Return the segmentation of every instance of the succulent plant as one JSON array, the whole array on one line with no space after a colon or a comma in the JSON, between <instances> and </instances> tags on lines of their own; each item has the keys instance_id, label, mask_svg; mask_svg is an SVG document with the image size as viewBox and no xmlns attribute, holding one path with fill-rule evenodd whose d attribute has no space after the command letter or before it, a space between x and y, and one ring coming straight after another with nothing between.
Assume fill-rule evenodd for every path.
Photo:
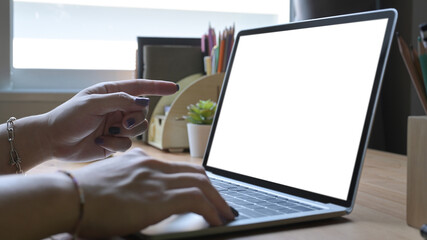
<instances>
[{"instance_id":1,"label":"succulent plant","mask_svg":"<svg viewBox=\"0 0 427 240\"><path fill-rule=\"evenodd\" d=\"M213 119L216 111L217 104L214 102L210 100L198 100L200 101L195 104L191 104L187 107L188 111L189 111L187 116L186 117L187 121L194 124L202 124L207 125L212 124Z\"/></svg>"}]
</instances>

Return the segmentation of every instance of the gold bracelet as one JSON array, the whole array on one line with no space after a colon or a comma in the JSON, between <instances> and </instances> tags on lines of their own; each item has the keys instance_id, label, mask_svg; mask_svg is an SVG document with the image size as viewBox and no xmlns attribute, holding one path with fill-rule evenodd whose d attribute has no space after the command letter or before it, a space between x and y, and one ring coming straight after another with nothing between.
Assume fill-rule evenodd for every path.
<instances>
[{"instance_id":1,"label":"gold bracelet","mask_svg":"<svg viewBox=\"0 0 427 240\"><path fill-rule=\"evenodd\" d=\"M7 124L8 140L10 144L10 159L9 164L16 167L16 173L21 174L25 173L24 172L21 167L21 163L22 161L14 145L15 131L14 126L14 122L16 119L15 117L11 117L8 121L7 119Z\"/></svg>"},{"instance_id":2,"label":"gold bracelet","mask_svg":"<svg viewBox=\"0 0 427 240\"><path fill-rule=\"evenodd\" d=\"M85 199L83 190L79 184L77 180L74 176L74 175L67 171L63 170L59 170L59 172L63 173L69 177L70 177L79 195L79 213L78 220L75 227L73 235L73 240L77 240L81 224L81 223L83 219L84 211Z\"/></svg>"}]
</instances>

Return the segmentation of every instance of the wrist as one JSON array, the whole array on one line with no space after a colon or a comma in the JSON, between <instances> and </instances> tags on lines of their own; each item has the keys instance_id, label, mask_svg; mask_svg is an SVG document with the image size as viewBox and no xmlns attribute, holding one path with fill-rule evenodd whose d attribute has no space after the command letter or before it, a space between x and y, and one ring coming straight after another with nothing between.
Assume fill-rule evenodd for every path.
<instances>
[{"instance_id":1,"label":"wrist","mask_svg":"<svg viewBox=\"0 0 427 240\"><path fill-rule=\"evenodd\" d=\"M26 171L39 164L43 162L52 158L52 151L51 149L52 145L48 137L49 133L47 127L47 120L45 114L22 118L15 121L15 141L17 150L20 154L25 171Z\"/></svg>"},{"instance_id":2,"label":"wrist","mask_svg":"<svg viewBox=\"0 0 427 240\"><path fill-rule=\"evenodd\" d=\"M3 176L0 182L0 209L2 209L2 214L0 214L0 225L9 231L0 231L0 239L41 239L59 233L68 232L72 232L78 215L78 199L72 181L64 175L60 173L53 173L51 174L29 175L24 177L16 175ZM25 226L25 231L22 231L22 226Z\"/></svg>"},{"instance_id":3,"label":"wrist","mask_svg":"<svg viewBox=\"0 0 427 240\"><path fill-rule=\"evenodd\" d=\"M75 176L71 172L63 170L58 171L64 174L72 180L74 187L76 191L74 191L78 194L79 200L78 205L79 207L78 218L75 224L74 230L72 231L73 239L77 239L83 219L84 213L85 202L85 198L83 189L79 183L79 182Z\"/></svg>"},{"instance_id":4,"label":"wrist","mask_svg":"<svg viewBox=\"0 0 427 240\"><path fill-rule=\"evenodd\" d=\"M20 118L13 121L13 141L9 143L9 137L10 133L7 129L7 124L5 123L0 125L0 152L2 155L0 158L0 174L14 174L17 170L17 166L10 164L10 153L12 149L15 154L19 155L21 168L25 172L40 163L51 158L51 153L50 146L47 136L47 130L45 122L46 122L44 115L35 116Z\"/></svg>"},{"instance_id":5,"label":"wrist","mask_svg":"<svg viewBox=\"0 0 427 240\"><path fill-rule=\"evenodd\" d=\"M75 229L75 225L79 217L79 208L78 204L79 200L75 187L71 179L64 174L63 175L61 172L49 174L44 177L44 180L52 183L45 183L50 186L51 192L51 199L54 199L54 203L52 202L53 207L46 204L49 208L51 218L50 219L56 222L55 231L48 234L53 234L62 233L66 232L72 234Z\"/></svg>"}]
</instances>

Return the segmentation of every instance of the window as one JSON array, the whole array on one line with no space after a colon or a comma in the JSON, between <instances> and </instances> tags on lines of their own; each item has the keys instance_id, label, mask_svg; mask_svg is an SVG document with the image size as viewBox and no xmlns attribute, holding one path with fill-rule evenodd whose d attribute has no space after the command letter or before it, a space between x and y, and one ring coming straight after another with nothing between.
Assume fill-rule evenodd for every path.
<instances>
[{"instance_id":1,"label":"window","mask_svg":"<svg viewBox=\"0 0 427 240\"><path fill-rule=\"evenodd\" d=\"M260 2L217 0L215 6L208 6L205 1L189 0L159 0L155 1L141 0L10 0L13 5L13 31L12 70L11 81L14 89L49 89L78 90L100 81L132 78L135 66L136 36L167 37L199 37L206 32L209 23L218 31L234 23L237 31L243 29L289 22L289 0L267 0Z\"/></svg>"}]
</instances>

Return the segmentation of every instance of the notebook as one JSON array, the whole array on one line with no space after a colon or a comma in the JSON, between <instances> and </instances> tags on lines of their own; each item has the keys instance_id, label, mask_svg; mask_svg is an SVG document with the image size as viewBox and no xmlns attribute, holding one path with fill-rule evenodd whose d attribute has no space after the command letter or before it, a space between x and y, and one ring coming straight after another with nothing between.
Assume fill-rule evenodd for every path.
<instances>
[{"instance_id":1,"label":"notebook","mask_svg":"<svg viewBox=\"0 0 427 240\"><path fill-rule=\"evenodd\" d=\"M387 59L397 18L397 12L393 9L387 9L246 30L238 33L226 73L203 162L209 178L227 202L240 213L236 220L219 227L210 227L201 216L191 213L173 216L142 231L138 236L158 239L199 237L207 235L261 228L342 216L351 213L355 202L356 193Z\"/></svg>"}]
</instances>

